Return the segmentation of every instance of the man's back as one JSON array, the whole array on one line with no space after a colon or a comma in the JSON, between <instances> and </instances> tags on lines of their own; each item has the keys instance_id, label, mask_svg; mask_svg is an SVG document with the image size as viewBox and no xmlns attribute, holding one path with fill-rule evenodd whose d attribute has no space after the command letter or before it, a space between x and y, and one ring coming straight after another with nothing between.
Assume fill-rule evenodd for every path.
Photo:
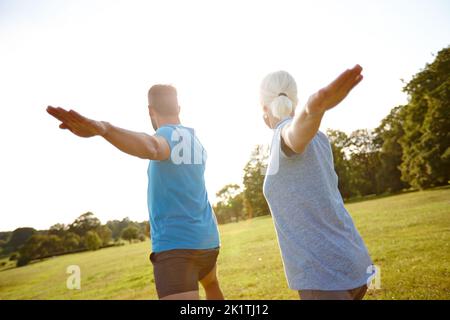
<instances>
[{"instance_id":1,"label":"man's back","mask_svg":"<svg viewBox=\"0 0 450 320\"><path fill-rule=\"evenodd\" d=\"M193 129L178 125L164 125L156 130L156 135L166 138L171 150L171 155L169 159L163 161L151 160L148 169L148 204L152 236L152 252L158 252L175 249L207 249L219 247L220 243L216 220L211 206L208 199L204 178L206 156L205 150L197 138Z\"/></svg>"},{"instance_id":2,"label":"man's back","mask_svg":"<svg viewBox=\"0 0 450 320\"><path fill-rule=\"evenodd\" d=\"M123 152L136 157L150 160L148 171L149 180L148 189L148 201L153 247L149 258L153 265L155 288L160 299L180 299L199 300L199 282L203 285L207 299L224 299L217 280L216 267L220 244L216 220L208 199L204 181L205 161L205 152L201 144L195 136L193 129L181 126L179 116L180 110L175 87L168 85L153 85L148 92L148 111L152 126L157 131L155 135L150 135L117 127L105 121L97 121L83 116L73 110L68 111L62 108L47 107L47 112L61 122L60 128L69 130L76 135L84 138L100 136Z\"/></svg>"}]
</instances>

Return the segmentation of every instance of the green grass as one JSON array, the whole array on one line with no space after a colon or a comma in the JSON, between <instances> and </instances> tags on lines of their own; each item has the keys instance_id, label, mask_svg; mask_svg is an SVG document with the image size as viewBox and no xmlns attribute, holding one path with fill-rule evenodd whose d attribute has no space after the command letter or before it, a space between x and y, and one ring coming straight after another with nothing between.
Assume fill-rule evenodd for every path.
<instances>
[{"instance_id":1,"label":"green grass","mask_svg":"<svg viewBox=\"0 0 450 320\"><path fill-rule=\"evenodd\" d=\"M416 192L353 203L346 206L353 217L356 225L367 245L374 261L381 269L381 289L368 291L367 299L450 299L450 188ZM147 259L151 249L147 242L58 257L20 268L8 269L0 272L0 299L156 299L151 265ZM298 294L287 288L273 225L270 216L221 226L222 249L219 258L219 276L225 296L229 299L298 299ZM81 266L81 290L66 290L66 267L73 264Z\"/></svg>"}]
</instances>

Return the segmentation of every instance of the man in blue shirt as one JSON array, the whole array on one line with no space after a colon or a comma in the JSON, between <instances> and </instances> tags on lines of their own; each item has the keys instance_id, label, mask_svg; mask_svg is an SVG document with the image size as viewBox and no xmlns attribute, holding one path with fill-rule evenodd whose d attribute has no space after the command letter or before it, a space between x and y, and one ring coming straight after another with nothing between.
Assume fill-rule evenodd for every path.
<instances>
[{"instance_id":1,"label":"man in blue shirt","mask_svg":"<svg viewBox=\"0 0 450 320\"><path fill-rule=\"evenodd\" d=\"M101 136L120 150L131 155L150 160L148 168L148 204L152 237L152 252L150 258L153 264L156 289L160 299L199 299L198 282L202 284L205 289L207 299L224 299L216 275L216 265L220 243L216 219L209 201L204 180L206 153L192 128L181 126L179 116L180 108L178 104L176 88L168 85L154 85L148 92L149 113L152 125L157 133L153 136L143 133L134 132L119 128L107 122L89 119L72 110L67 111L62 108L47 107L48 113L61 121L60 128L69 130L80 137Z\"/></svg>"}]
</instances>

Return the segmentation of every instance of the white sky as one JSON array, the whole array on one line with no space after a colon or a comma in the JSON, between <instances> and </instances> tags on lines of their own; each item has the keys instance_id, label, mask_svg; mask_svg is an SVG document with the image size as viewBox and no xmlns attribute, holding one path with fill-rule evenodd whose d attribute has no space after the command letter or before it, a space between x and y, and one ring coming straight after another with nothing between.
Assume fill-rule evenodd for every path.
<instances>
[{"instance_id":1,"label":"white sky","mask_svg":"<svg viewBox=\"0 0 450 320\"><path fill-rule=\"evenodd\" d=\"M125 217L140 221L148 218L146 203L147 162L121 153L98 137L84 140L58 128L58 123L44 112L47 105L72 108L87 116L133 130L153 133L147 113L146 92L154 83L172 83L178 88L183 124L194 127L208 152L206 180L210 198L226 183L241 183L242 170L255 144L269 142L271 132L264 127L258 102L258 84L266 73L281 69L289 71L297 80L301 105L314 90L326 84L345 69L359 62L364 68L365 79L344 103L326 115L321 129L332 128L348 132L360 128L375 128L392 107L405 102L400 79L408 79L432 59L432 55L450 43L450 0L326 1L129 1L74 1L0 0L0 230L12 230L21 225L44 229L57 222L70 223L81 213L92 211L104 222Z\"/></svg>"}]
</instances>

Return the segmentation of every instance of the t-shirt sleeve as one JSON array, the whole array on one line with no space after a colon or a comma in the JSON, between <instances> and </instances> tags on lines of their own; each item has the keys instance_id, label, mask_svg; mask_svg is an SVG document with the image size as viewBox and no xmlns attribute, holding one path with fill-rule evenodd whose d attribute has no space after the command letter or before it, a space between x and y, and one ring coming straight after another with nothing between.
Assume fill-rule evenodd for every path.
<instances>
[{"instance_id":1,"label":"t-shirt sleeve","mask_svg":"<svg viewBox=\"0 0 450 320\"><path fill-rule=\"evenodd\" d=\"M326 137L322 132L318 130L314 137L311 140L307 145L302 153L300 154L295 153L291 154L286 154L283 149L282 147L283 141L282 135L281 134L282 128L292 121L292 120L285 122L281 127L278 128L277 136L279 148L280 155L284 158L289 159L300 157L304 154L311 144L317 143L318 140L320 140L320 136L321 134L325 136ZM285 146L288 148L290 147Z\"/></svg>"},{"instance_id":2,"label":"t-shirt sleeve","mask_svg":"<svg viewBox=\"0 0 450 320\"><path fill-rule=\"evenodd\" d=\"M288 121L287 121L283 124L277 130L278 132L276 133L277 135L278 144L279 148L280 155L284 158L289 159L296 155L296 154L289 155L285 153L282 146L284 142L281 134L282 130L287 124L291 122L291 120L290 120Z\"/></svg>"},{"instance_id":3,"label":"t-shirt sleeve","mask_svg":"<svg viewBox=\"0 0 450 320\"><path fill-rule=\"evenodd\" d=\"M158 128L155 134L156 136L160 136L164 138L167 142L170 148L170 150L171 152L173 148L179 141L177 140L177 136L173 134L175 130L175 128L168 126L165 126Z\"/></svg>"}]
</instances>

